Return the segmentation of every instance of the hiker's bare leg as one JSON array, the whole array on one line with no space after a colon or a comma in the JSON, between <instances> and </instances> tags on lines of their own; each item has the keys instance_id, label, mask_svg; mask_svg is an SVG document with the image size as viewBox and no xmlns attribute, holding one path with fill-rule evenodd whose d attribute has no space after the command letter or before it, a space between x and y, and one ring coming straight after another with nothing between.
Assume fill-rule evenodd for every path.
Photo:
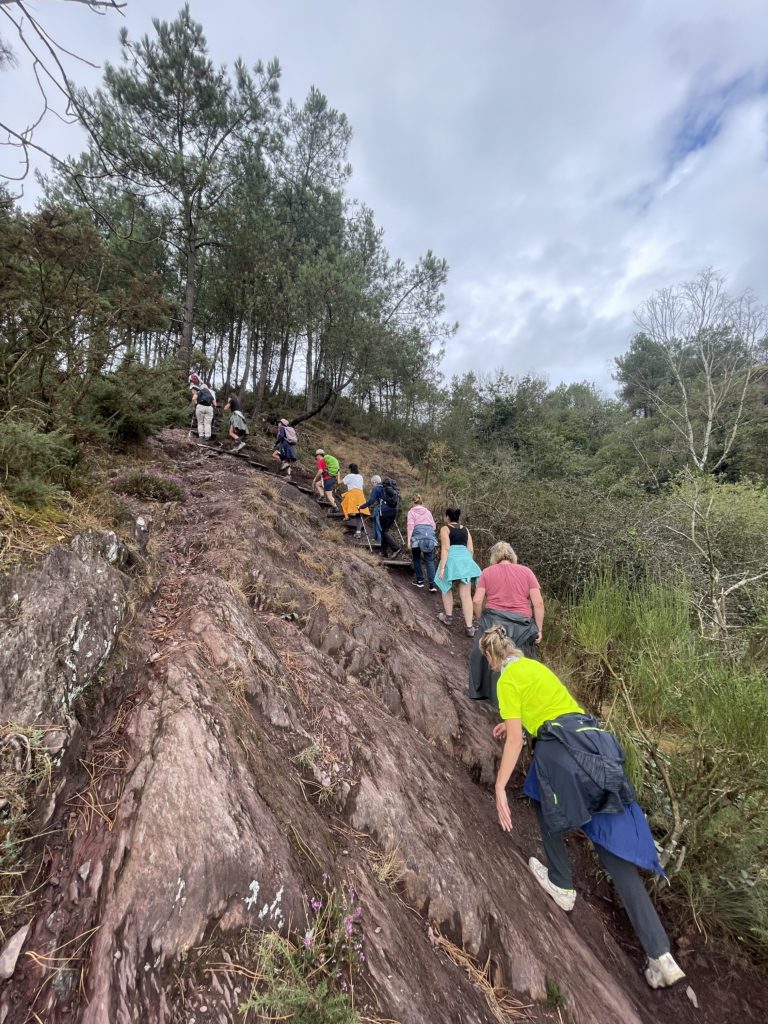
<instances>
[{"instance_id":1,"label":"hiker's bare leg","mask_svg":"<svg viewBox=\"0 0 768 1024\"><path fill-rule=\"evenodd\" d=\"M471 627L473 620L473 614L471 588L471 584L459 583L459 589L460 601L466 626Z\"/></svg>"}]
</instances>

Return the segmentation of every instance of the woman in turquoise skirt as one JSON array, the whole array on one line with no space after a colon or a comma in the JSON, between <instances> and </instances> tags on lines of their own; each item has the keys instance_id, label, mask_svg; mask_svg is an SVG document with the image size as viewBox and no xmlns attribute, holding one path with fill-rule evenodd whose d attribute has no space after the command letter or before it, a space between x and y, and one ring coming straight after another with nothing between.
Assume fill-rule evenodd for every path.
<instances>
[{"instance_id":1,"label":"woman in turquoise skirt","mask_svg":"<svg viewBox=\"0 0 768 1024\"><path fill-rule=\"evenodd\" d=\"M460 509L448 508L445 513L444 524L440 530L441 557L435 581L442 594L443 612L437 616L446 627L452 624L453 600L452 586L454 582L459 582L459 595L465 623L465 633L472 638L474 634L471 583L479 577L482 571L473 558L473 542L469 530L460 524Z\"/></svg>"}]
</instances>

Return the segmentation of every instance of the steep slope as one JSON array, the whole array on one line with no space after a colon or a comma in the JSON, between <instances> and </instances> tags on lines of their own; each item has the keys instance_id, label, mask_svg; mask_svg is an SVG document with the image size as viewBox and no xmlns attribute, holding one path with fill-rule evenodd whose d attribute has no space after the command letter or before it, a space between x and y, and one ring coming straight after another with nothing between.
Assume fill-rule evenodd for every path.
<instances>
[{"instance_id":1,"label":"steep slope","mask_svg":"<svg viewBox=\"0 0 768 1024\"><path fill-rule=\"evenodd\" d=\"M106 669L99 668L111 649L90 657L99 680L76 725L67 671L46 673L45 717L69 736L40 822L47 847L22 954L0 1002L0 1020L111 1024L243 1020L236 1007L250 992L249 955L264 928L304 935L315 919L309 901L343 897L365 954L355 984L357 1005L366 1020L468 1024L520 1018L565 1020L588 1024L723 1020L694 1010L683 989L652 994L639 976L640 955L626 956L586 903L567 918L536 888L524 865L535 844L531 813L521 800L513 810L517 828L510 838L499 831L490 794L497 751L490 736L491 712L465 699L466 646L436 624L434 602L346 541L338 525L324 521L311 499L276 477L266 477L236 459L210 457L171 430L156 442L148 465L179 478L187 500L155 521L148 579L140 561L79 540L71 557L90 568L91 590L74 617L65 613L69 582L51 593L47 632L34 657L67 667L87 636L112 637L127 613L120 596L130 592L137 609ZM461 949L487 968L494 984L510 993L503 1018L458 962ZM24 666L25 634L20 626L7 645L7 662L21 665L12 693L23 692L29 676ZM35 592L32 576L7 588L6 599ZM13 706L18 726L35 721L29 700ZM114 613L107 614L106 595L115 595Z\"/></svg>"}]
</instances>

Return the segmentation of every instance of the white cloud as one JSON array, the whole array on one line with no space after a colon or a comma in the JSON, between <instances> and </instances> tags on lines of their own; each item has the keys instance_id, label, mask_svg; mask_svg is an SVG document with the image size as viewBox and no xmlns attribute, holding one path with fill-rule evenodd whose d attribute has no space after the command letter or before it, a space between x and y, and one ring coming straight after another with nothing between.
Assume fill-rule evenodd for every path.
<instances>
[{"instance_id":1,"label":"white cloud","mask_svg":"<svg viewBox=\"0 0 768 1024\"><path fill-rule=\"evenodd\" d=\"M448 374L475 366L479 351L486 366L545 373L553 382L591 377L610 387L610 358L625 349L633 330L632 310L652 289L690 276L708 262L716 266L739 288L752 285L768 301L763 254L767 233L768 119L768 6L760 0L680 0L675 4L556 0L543 5L523 0L481 0L474 4L397 0L387 3L244 0L196 0L191 13L204 23L215 61L279 57L284 69L284 95L301 99L313 83L349 116L354 129L352 192L374 208L393 252L414 260L429 247L451 263L447 314L463 324L445 356ZM38 9L78 51L117 59L118 18L94 18L65 4ZM129 0L125 22L133 35L149 30L150 12L137 0ZM58 149L80 146L72 129L52 128L46 138ZM172 18L180 4L154 0L152 15ZM15 79L0 75L0 89L21 96ZM15 108L24 112L27 96Z\"/></svg>"}]
</instances>

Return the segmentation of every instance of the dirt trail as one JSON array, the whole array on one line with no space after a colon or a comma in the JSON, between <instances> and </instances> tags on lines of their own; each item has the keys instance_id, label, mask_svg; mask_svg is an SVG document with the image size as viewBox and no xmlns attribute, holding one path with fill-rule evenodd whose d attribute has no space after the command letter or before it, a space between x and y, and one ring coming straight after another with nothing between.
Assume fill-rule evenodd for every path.
<instances>
[{"instance_id":1,"label":"dirt trail","mask_svg":"<svg viewBox=\"0 0 768 1024\"><path fill-rule=\"evenodd\" d=\"M510 1019L572 1020L578 1024L756 1021L762 992L753 982L722 992L707 958L690 964L701 1009L696 1011L682 988L653 994L640 977L641 955L592 873L581 871L591 897L567 917L549 902L528 875L524 862L536 849L534 817L523 800L515 800L513 836L499 832L491 793L497 754L490 736L491 710L465 699L467 639L436 623L437 596L413 589L405 570L385 570L297 489L234 458L210 456L188 443L182 431L167 431L154 445L148 467L177 477L187 499L167 515L156 513L150 554L154 583L138 610L68 746L53 810L36 915L15 975L2 993L0 1020L111 1024L241 1020L236 1007L249 994L248 959L255 933L266 927L303 933L312 922L307 898L352 885L363 911L359 926L367 957L355 991L362 1014L408 1024L480 1024L501 1019L456 960L462 950L488 968L490 979L509 993ZM149 506L131 501L132 512L146 514Z\"/></svg>"}]
</instances>

